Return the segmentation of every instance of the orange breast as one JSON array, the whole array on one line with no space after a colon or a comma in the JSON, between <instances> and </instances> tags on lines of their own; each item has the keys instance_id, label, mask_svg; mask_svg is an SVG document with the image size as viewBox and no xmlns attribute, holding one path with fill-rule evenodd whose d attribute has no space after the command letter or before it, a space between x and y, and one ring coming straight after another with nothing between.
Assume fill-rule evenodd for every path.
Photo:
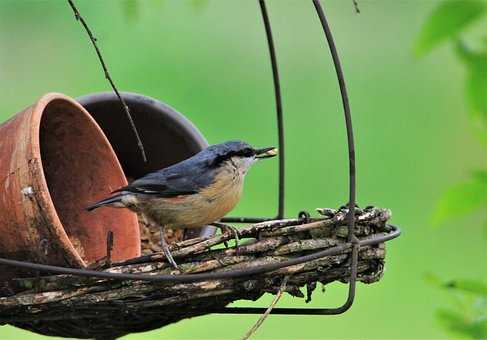
<instances>
[{"instance_id":1,"label":"orange breast","mask_svg":"<svg viewBox=\"0 0 487 340\"><path fill-rule=\"evenodd\" d=\"M160 198L156 200L152 200L145 205L144 212L158 224L184 228L200 227L217 221L230 212L240 200L243 184L243 177L229 169L224 169L221 173L217 175L214 182L206 188L195 194L191 195L183 195L170 198Z\"/></svg>"},{"instance_id":2,"label":"orange breast","mask_svg":"<svg viewBox=\"0 0 487 340\"><path fill-rule=\"evenodd\" d=\"M201 191L199 196L206 202L201 202L201 218L205 220L205 224L214 222L220 219L232 210L236 206L240 199L243 186L243 178L236 176L232 173L225 173L225 172L216 176L214 183L207 188Z\"/></svg>"}]
</instances>

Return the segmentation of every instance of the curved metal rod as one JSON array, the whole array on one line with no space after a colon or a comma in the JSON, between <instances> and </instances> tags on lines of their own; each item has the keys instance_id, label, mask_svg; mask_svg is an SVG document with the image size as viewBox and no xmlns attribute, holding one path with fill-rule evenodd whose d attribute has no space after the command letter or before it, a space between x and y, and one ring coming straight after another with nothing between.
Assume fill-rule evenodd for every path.
<instances>
[{"instance_id":1,"label":"curved metal rod","mask_svg":"<svg viewBox=\"0 0 487 340\"><path fill-rule=\"evenodd\" d=\"M282 99L280 87L280 81L276 55L272 31L265 0L259 0L259 4L262 18L264 25L272 70L274 90L278 133L279 156L278 187L278 207L277 216L272 218L252 217L225 217L221 220L224 222L237 223L257 223L270 220L284 218L285 196L285 148L284 135L283 112Z\"/></svg>"},{"instance_id":2,"label":"curved metal rod","mask_svg":"<svg viewBox=\"0 0 487 340\"><path fill-rule=\"evenodd\" d=\"M95 277L108 279L127 280L134 280L158 282L169 282L188 283L208 280L229 279L254 275L261 274L325 257L347 252L353 247L353 243L346 243L310 254L298 257L278 263L274 263L241 270L236 270L225 272L192 274L170 275L123 274L119 273L102 272L93 270L70 268L40 264L15 260L0 258L0 265L5 265L59 274L65 274L88 277ZM392 230L389 234L377 234L358 241L357 246L363 246L382 243L395 238L399 236L401 232L398 226L388 225Z\"/></svg>"},{"instance_id":3,"label":"curved metal rod","mask_svg":"<svg viewBox=\"0 0 487 340\"><path fill-rule=\"evenodd\" d=\"M353 129L348 95L344 76L340 61L329 24L327 20L323 9L319 0L313 0L314 6L321 23L325 36L333 61L339 85L342 101L344 113L347 134L347 138L349 161L349 194L348 213L347 217L348 223L348 241L353 244L353 249L351 263L351 270L349 282L349 293L346 302L341 306L337 308L326 309L322 309L322 314L339 314L344 312L352 306L355 296L355 291L357 270L358 258L357 239L353 232L355 222L354 213L356 202L356 179L355 156L355 151Z\"/></svg>"},{"instance_id":4,"label":"curved metal rod","mask_svg":"<svg viewBox=\"0 0 487 340\"><path fill-rule=\"evenodd\" d=\"M334 315L341 314L348 310L353 304L355 294L356 280L349 282L348 298L346 302L341 306L337 308L291 308L281 307L272 309L271 314L290 315ZM261 314L267 310L267 308L257 307L226 307L214 313L227 314ZM359 245L355 242L352 246L352 259L358 257L358 251ZM357 266L351 266L351 276L356 277L357 275Z\"/></svg>"},{"instance_id":5,"label":"curved metal rod","mask_svg":"<svg viewBox=\"0 0 487 340\"><path fill-rule=\"evenodd\" d=\"M282 100L280 86L280 82L276 55L271 26L265 2L264 0L259 0L262 18L264 24L272 69L275 99L277 118L279 153L279 193L278 210L276 219L282 219L284 215L285 175L285 166L284 132L283 117Z\"/></svg>"},{"instance_id":6,"label":"curved metal rod","mask_svg":"<svg viewBox=\"0 0 487 340\"><path fill-rule=\"evenodd\" d=\"M338 54L329 25L322 7L319 0L312 0L324 31L336 71L339 84L344 112L347 134L349 161L349 214L348 218L349 222L349 226L353 228L354 220L353 212L356 202L356 178L355 155L355 150L353 129L348 94L343 72ZM353 233L349 233L349 240L351 240Z\"/></svg>"}]
</instances>

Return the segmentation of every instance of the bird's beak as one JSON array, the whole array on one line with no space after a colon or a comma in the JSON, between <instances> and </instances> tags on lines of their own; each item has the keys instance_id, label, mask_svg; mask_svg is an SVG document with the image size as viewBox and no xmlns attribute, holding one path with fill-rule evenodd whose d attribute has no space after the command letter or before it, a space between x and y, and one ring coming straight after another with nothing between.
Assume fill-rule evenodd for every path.
<instances>
[{"instance_id":1,"label":"bird's beak","mask_svg":"<svg viewBox=\"0 0 487 340\"><path fill-rule=\"evenodd\" d=\"M268 158L276 156L278 153L278 149L274 147L267 147L269 148L256 149L256 155L255 157L259 159Z\"/></svg>"}]
</instances>

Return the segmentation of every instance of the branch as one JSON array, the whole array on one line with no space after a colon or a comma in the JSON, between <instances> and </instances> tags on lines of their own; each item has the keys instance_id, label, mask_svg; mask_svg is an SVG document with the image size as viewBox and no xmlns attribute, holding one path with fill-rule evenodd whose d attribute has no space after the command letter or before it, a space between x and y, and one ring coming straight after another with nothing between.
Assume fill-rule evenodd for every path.
<instances>
[{"instance_id":1,"label":"branch","mask_svg":"<svg viewBox=\"0 0 487 340\"><path fill-rule=\"evenodd\" d=\"M353 0L353 4L354 8L356 14L360 14L361 12L360 13L360 8L358 4L358 1L357 0Z\"/></svg>"},{"instance_id":2,"label":"branch","mask_svg":"<svg viewBox=\"0 0 487 340\"><path fill-rule=\"evenodd\" d=\"M89 37L95 50L101 65L104 72L105 77L108 81L119 100L129 121L131 128L136 138L137 144L142 156L144 162L147 162L147 157L138 131L136 127L132 117L128 106L123 98L122 98L109 73L108 68L103 58L100 50L97 44L97 40L94 36L91 30L72 0L67 0L70 6L74 13L76 20L81 22L81 23Z\"/></svg>"},{"instance_id":3,"label":"branch","mask_svg":"<svg viewBox=\"0 0 487 340\"><path fill-rule=\"evenodd\" d=\"M241 340L246 340L250 338L257 330L262 324L263 323L282 296L286 288L287 282L289 278L287 275L283 280L280 287L278 292L269 306L265 312L257 321L252 327L244 336Z\"/></svg>"}]
</instances>

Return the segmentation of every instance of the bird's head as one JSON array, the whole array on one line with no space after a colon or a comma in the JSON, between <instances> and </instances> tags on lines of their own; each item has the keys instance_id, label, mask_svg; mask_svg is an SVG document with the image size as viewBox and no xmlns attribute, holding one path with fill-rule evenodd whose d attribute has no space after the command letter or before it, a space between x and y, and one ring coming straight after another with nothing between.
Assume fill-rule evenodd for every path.
<instances>
[{"instance_id":1,"label":"bird's head","mask_svg":"<svg viewBox=\"0 0 487 340\"><path fill-rule=\"evenodd\" d=\"M271 147L256 149L247 143L242 141L231 141L210 146L206 150L210 155L213 166L231 165L238 169L244 175L250 167L252 165L258 160L273 157L277 155L277 148Z\"/></svg>"}]
</instances>

